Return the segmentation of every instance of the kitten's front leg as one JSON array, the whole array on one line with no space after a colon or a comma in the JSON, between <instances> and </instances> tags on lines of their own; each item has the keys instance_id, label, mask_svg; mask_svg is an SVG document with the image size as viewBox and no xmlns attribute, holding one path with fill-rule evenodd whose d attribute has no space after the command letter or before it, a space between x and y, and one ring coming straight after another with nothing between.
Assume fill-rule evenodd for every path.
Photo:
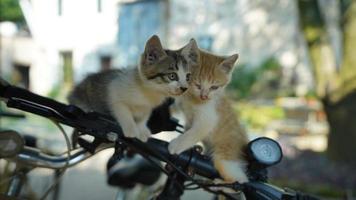
<instances>
[{"instance_id":1,"label":"kitten's front leg","mask_svg":"<svg viewBox=\"0 0 356 200\"><path fill-rule=\"evenodd\" d=\"M146 142L148 138L147 137L143 137L141 136L139 127L137 125L134 120L131 112L127 106L123 105L116 105L114 106L113 107L113 111L114 115L122 129L125 137L133 138L135 137L139 139L144 142Z\"/></svg>"},{"instance_id":2,"label":"kitten's front leg","mask_svg":"<svg viewBox=\"0 0 356 200\"><path fill-rule=\"evenodd\" d=\"M192 127L182 135L178 136L178 137L171 141L168 147L170 153L173 154L178 154L189 148L193 147L196 143L204 139L214 128L217 122L217 118L215 112L214 107L210 106L206 107L202 107L202 108L197 110L195 115L192 120Z\"/></svg>"},{"instance_id":3,"label":"kitten's front leg","mask_svg":"<svg viewBox=\"0 0 356 200\"><path fill-rule=\"evenodd\" d=\"M150 115L146 115L141 121L139 124L140 137L144 139L146 142L151 135L151 132L149 128L147 126L147 122L149 118Z\"/></svg>"},{"instance_id":4,"label":"kitten's front leg","mask_svg":"<svg viewBox=\"0 0 356 200\"><path fill-rule=\"evenodd\" d=\"M182 135L179 136L171 141L168 147L169 152L172 154L179 154L184 151L192 147L198 142L203 140L210 132L213 128L214 127L213 123L205 122L205 120L199 120L198 122L193 124L192 128L191 128L186 132Z\"/></svg>"},{"instance_id":5,"label":"kitten's front leg","mask_svg":"<svg viewBox=\"0 0 356 200\"><path fill-rule=\"evenodd\" d=\"M201 141L197 138L192 137L188 137L193 134L191 132L189 135L189 131L179 136L171 141L168 147L169 152L172 154L179 154L184 151L192 147L198 142Z\"/></svg>"}]
</instances>

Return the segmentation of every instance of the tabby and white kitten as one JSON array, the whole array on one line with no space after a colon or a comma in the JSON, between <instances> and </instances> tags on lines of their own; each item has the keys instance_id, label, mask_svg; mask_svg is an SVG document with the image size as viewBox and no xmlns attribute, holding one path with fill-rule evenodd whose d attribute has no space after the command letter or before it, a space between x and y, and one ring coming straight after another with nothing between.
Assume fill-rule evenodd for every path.
<instances>
[{"instance_id":1,"label":"tabby and white kitten","mask_svg":"<svg viewBox=\"0 0 356 200\"><path fill-rule=\"evenodd\" d=\"M146 124L152 109L162 103L165 98L170 97L178 96L182 94L187 90L192 66L197 64L196 56L198 49L195 41L191 40L186 46L176 51L164 50L158 36L152 36L146 43L144 52L142 54L138 67L121 70L117 69L91 74L76 86L68 98L70 103L76 105L86 111L94 111L111 115L116 118L121 126L126 137L135 137L143 141L147 141L151 133Z\"/></svg>"},{"instance_id":2,"label":"tabby and white kitten","mask_svg":"<svg viewBox=\"0 0 356 200\"><path fill-rule=\"evenodd\" d=\"M186 118L186 132L171 141L168 147L171 154L178 154L196 144L197 142L202 141L211 153L215 167L223 178L225 182L247 182L248 180L244 169L242 149L247 143L247 136L244 130L239 123L231 106L224 93L224 89L230 81L235 62L238 58L237 54L227 57L223 57L202 51L200 51L199 60L199 67L193 69L191 85L186 93L179 97L177 102L181 107Z\"/></svg>"}]
</instances>

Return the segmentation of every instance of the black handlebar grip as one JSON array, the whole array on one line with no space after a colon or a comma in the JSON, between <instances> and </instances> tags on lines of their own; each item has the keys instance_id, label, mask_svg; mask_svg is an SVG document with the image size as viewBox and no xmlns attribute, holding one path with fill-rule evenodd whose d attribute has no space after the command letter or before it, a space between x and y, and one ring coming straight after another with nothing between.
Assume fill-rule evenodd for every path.
<instances>
[{"instance_id":1,"label":"black handlebar grip","mask_svg":"<svg viewBox=\"0 0 356 200\"><path fill-rule=\"evenodd\" d=\"M17 98L25 100L36 103L40 105L41 105L53 108L60 111L61 110L65 110L66 106L65 104L58 102L53 100L36 94L29 91L28 90L13 86L7 86L5 90L2 95L4 97L9 99L12 98Z\"/></svg>"},{"instance_id":2,"label":"black handlebar grip","mask_svg":"<svg viewBox=\"0 0 356 200\"><path fill-rule=\"evenodd\" d=\"M41 106L47 107L53 110L56 110L56 112L61 113L62 116L73 119L77 118L84 113L81 109L75 106L71 105L67 105L51 99L46 97L41 96L31 92L25 89L14 86L1 84L0 95L2 97L6 99L20 99L29 102L37 104ZM13 107L11 103L9 104L8 102L8 107ZM32 113L39 114L38 112L34 112L32 109ZM23 111L31 112L31 110L25 110ZM38 111L38 108L34 110ZM44 116L49 117L46 115L41 115Z\"/></svg>"},{"instance_id":3,"label":"black handlebar grip","mask_svg":"<svg viewBox=\"0 0 356 200\"><path fill-rule=\"evenodd\" d=\"M53 100L33 93L25 89L10 85L8 82L1 78L0 79L0 96L8 99L13 98L18 98L33 102L42 105L54 108L55 109L62 110L66 108L66 105Z\"/></svg>"}]
</instances>

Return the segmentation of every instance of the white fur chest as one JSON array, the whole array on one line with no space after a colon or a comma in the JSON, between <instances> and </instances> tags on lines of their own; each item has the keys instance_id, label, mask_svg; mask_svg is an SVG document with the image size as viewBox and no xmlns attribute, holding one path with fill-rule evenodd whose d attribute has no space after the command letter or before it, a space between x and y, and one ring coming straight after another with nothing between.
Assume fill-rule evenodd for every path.
<instances>
[{"instance_id":1,"label":"white fur chest","mask_svg":"<svg viewBox=\"0 0 356 200\"><path fill-rule=\"evenodd\" d=\"M214 128L217 123L218 119L218 115L216 107L216 101L213 99L208 102L209 103L203 104L201 105L196 107L196 117L204 118L205 119L204 122L207 123L211 124Z\"/></svg>"},{"instance_id":2,"label":"white fur chest","mask_svg":"<svg viewBox=\"0 0 356 200\"><path fill-rule=\"evenodd\" d=\"M186 102L183 102L183 110L185 115L187 119L187 126L188 130L193 124L198 124L202 127L206 127L206 131L207 131L211 132L215 127L218 121L218 115L216 107L216 101L213 99L208 102L204 104L196 105L198 104L190 104Z\"/></svg>"}]
</instances>

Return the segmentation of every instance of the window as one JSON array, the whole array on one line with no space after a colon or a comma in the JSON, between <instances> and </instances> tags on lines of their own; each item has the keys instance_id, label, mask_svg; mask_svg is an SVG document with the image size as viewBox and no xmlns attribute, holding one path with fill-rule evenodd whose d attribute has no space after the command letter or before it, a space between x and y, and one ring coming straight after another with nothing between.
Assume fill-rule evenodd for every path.
<instances>
[{"instance_id":1,"label":"window","mask_svg":"<svg viewBox=\"0 0 356 200\"><path fill-rule=\"evenodd\" d=\"M62 14L62 9L63 3L62 5L62 0L58 0L58 16L61 16Z\"/></svg>"},{"instance_id":2,"label":"window","mask_svg":"<svg viewBox=\"0 0 356 200\"><path fill-rule=\"evenodd\" d=\"M60 51L61 62L63 70L63 80L65 85L73 86L73 55L72 51L62 51L61 53Z\"/></svg>"},{"instance_id":3,"label":"window","mask_svg":"<svg viewBox=\"0 0 356 200\"><path fill-rule=\"evenodd\" d=\"M21 64L15 64L14 67L15 71L14 76L15 81L17 84L18 85L24 88L29 89L30 87L30 66Z\"/></svg>"},{"instance_id":4,"label":"window","mask_svg":"<svg viewBox=\"0 0 356 200\"><path fill-rule=\"evenodd\" d=\"M103 71L107 70L111 68L111 60L112 60L111 56L101 56L100 58L100 62L101 70Z\"/></svg>"},{"instance_id":5,"label":"window","mask_svg":"<svg viewBox=\"0 0 356 200\"><path fill-rule=\"evenodd\" d=\"M214 38L210 35L206 35L204 34L200 36L199 35L198 40L199 46L203 49L210 51L212 50L212 45L213 47Z\"/></svg>"},{"instance_id":6,"label":"window","mask_svg":"<svg viewBox=\"0 0 356 200\"><path fill-rule=\"evenodd\" d=\"M127 3L120 3L119 23L118 42L119 50L119 54L118 65L125 66L136 65L140 54L143 50L143 48L147 39L154 34L159 34L164 41L165 37L168 23L168 17L164 11L166 10L168 5L168 1L154 0L147 0L143 1L135 1Z\"/></svg>"},{"instance_id":7,"label":"window","mask_svg":"<svg viewBox=\"0 0 356 200\"><path fill-rule=\"evenodd\" d=\"M101 0L97 0L97 12L100 13L102 12L102 1Z\"/></svg>"}]
</instances>

